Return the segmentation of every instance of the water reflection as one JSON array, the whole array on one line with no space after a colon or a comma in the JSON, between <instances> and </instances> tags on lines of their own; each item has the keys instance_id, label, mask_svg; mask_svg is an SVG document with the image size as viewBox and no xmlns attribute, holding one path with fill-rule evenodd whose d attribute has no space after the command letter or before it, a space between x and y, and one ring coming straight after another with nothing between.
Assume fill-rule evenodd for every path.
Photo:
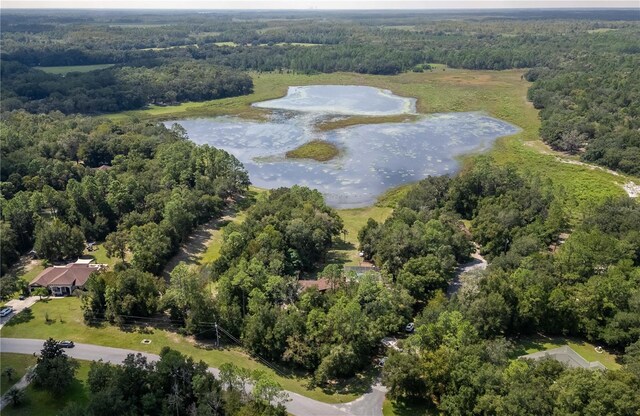
<instances>
[{"instance_id":1,"label":"water reflection","mask_svg":"<svg viewBox=\"0 0 640 416\"><path fill-rule=\"evenodd\" d=\"M379 116L411 113L415 112L415 99L397 96L390 91L366 86L332 85L317 85L313 86L299 86L289 87L286 97L252 104L257 107L302 112L350 115L364 115Z\"/></svg>"},{"instance_id":2,"label":"water reflection","mask_svg":"<svg viewBox=\"0 0 640 416\"><path fill-rule=\"evenodd\" d=\"M273 188L298 184L317 189L323 193L330 205L339 208L352 208L372 205L378 196L392 187L419 180L427 176L452 173L459 167L455 157L469 152L486 150L499 137L513 134L519 130L513 125L480 113L454 113L425 116L414 122L361 125L321 133L313 131L313 124L324 110L309 110L311 113L287 112L277 111L271 121L262 123L227 116L204 119L191 119L171 121L167 125L177 122L186 129L191 140L199 144L208 144L228 151L236 156L247 168L252 182L258 187ZM342 149L341 157L328 162L284 159L284 153L312 139L318 138L332 142ZM374 106L349 99L334 103L342 110L349 108L356 114L360 111L404 111L395 96L385 97ZM328 94L337 86L322 86L321 92ZM285 106L293 102L304 105L299 96ZM319 100L319 107L327 106L326 101ZM272 101L269 105L281 105Z\"/></svg>"}]
</instances>

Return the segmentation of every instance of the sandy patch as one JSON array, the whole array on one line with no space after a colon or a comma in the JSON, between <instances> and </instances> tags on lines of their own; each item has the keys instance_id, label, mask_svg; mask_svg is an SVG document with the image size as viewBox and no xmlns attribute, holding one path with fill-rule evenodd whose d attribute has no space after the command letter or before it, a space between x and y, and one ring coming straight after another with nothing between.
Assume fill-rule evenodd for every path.
<instances>
[{"instance_id":1,"label":"sandy patch","mask_svg":"<svg viewBox=\"0 0 640 416\"><path fill-rule=\"evenodd\" d=\"M632 181L630 181L623 185L623 188L631 198L636 198L640 196L640 185L637 184Z\"/></svg>"}]
</instances>

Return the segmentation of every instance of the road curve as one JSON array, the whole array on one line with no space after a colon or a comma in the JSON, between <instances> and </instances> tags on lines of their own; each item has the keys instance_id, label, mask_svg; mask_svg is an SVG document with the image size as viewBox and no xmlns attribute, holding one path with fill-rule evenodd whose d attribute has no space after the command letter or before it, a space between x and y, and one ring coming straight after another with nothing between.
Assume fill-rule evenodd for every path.
<instances>
[{"instance_id":1,"label":"road curve","mask_svg":"<svg viewBox=\"0 0 640 416\"><path fill-rule=\"evenodd\" d=\"M382 416L382 404L384 400L385 390L381 385L375 385L370 392L349 403L333 405L314 400L296 393L287 391L290 401L286 403L287 412L296 416ZM75 344L75 348L65 349L66 353L71 357L82 360L96 361L101 359L105 362L121 364L128 354L135 354L140 353L151 361L160 360L158 355L138 351L87 344ZM32 354L40 352L43 346L44 340L34 339L0 338L0 352L7 353ZM208 368L214 375L218 376L218 370L214 368Z\"/></svg>"}]
</instances>

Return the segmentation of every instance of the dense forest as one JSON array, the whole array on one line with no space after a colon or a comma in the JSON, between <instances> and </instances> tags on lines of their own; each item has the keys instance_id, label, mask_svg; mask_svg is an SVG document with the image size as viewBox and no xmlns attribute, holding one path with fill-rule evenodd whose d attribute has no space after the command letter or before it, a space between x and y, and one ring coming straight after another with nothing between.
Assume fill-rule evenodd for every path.
<instances>
[{"instance_id":1,"label":"dense forest","mask_svg":"<svg viewBox=\"0 0 640 416\"><path fill-rule=\"evenodd\" d=\"M107 241L107 246L114 255L122 255L127 250L131 251L133 264L141 270L159 273L183 240L196 225L221 215L229 199L242 196L248 185L248 175L237 159L226 152L206 146L197 146L188 140L180 127L168 129L161 125L131 121L119 123L84 117L65 117L61 114L33 115L23 112L13 112L4 116L0 124L2 147L2 200L2 272L18 259L18 255L35 247L41 257L53 261L75 257L84 250L84 241ZM65 239L66 235L78 235L77 239Z\"/></svg>"},{"instance_id":2,"label":"dense forest","mask_svg":"<svg viewBox=\"0 0 640 416\"><path fill-rule=\"evenodd\" d=\"M141 67L113 67L86 73L76 72L64 76L46 73L9 60L2 64L3 93L2 98L2 111L21 109L34 113L47 113L51 111L60 111L66 114L82 113L91 114L129 110L141 108L149 104L174 104L179 102L208 100L243 95L252 92L253 84L251 78L245 74L218 67L199 61L176 62L151 68Z\"/></svg>"},{"instance_id":3,"label":"dense forest","mask_svg":"<svg viewBox=\"0 0 640 416\"><path fill-rule=\"evenodd\" d=\"M515 68L529 68L526 78L534 83L528 96L541 111L542 124L541 135L553 148L582 156L584 160L636 175L640 172L638 73L640 49L636 40L640 34L636 18L623 11L584 11L578 12L533 12L505 11L500 15L447 11L425 14L388 13L326 13L270 12L268 18L257 19L254 13L167 14L61 13L55 19L33 12L4 13L2 17L1 49L3 94L1 108L7 110L23 108L31 112L58 110L66 114L111 112L140 108L151 103L170 104L248 94L252 88L250 79L239 71L290 71L305 73L345 71L387 75L428 69L431 62L457 68L500 70ZM90 73L48 74L36 69L41 66L85 65L89 64L118 64L114 67Z\"/></svg>"}]
</instances>

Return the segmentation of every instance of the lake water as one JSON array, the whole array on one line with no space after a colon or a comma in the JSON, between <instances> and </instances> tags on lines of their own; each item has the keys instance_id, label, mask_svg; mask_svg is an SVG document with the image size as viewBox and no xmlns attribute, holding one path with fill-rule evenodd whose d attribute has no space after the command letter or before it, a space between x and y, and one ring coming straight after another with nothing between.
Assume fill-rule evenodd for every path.
<instances>
[{"instance_id":1,"label":"lake water","mask_svg":"<svg viewBox=\"0 0 640 416\"><path fill-rule=\"evenodd\" d=\"M324 194L328 204L337 208L352 208L370 205L389 188L422 179L429 175L453 174L458 167L457 157L467 153L485 150L491 146L496 138L516 133L519 128L481 113L453 113L428 115L412 122L359 125L326 132L318 132L312 127L317 120L346 114L359 115L388 115L415 112L415 100L395 96L389 92L369 87L347 86L315 86L310 87L291 87L286 98L253 104L262 107L275 109L272 118L269 122L256 122L228 116L203 119L190 119L170 121L164 124L179 123L185 128L191 140L199 144L208 144L225 150L236 156L245 166L254 185L266 188L288 187L297 184L317 189ZM314 139L322 139L336 144L342 152L339 158L323 163L310 160L284 159L284 153Z\"/></svg>"},{"instance_id":2,"label":"lake water","mask_svg":"<svg viewBox=\"0 0 640 416\"><path fill-rule=\"evenodd\" d=\"M408 113L415 113L415 99L394 95L391 91L365 86L325 85L317 85L313 86L289 87L286 97L252 104L255 106L263 108L301 112L340 115L358 115L381 116Z\"/></svg>"}]
</instances>

